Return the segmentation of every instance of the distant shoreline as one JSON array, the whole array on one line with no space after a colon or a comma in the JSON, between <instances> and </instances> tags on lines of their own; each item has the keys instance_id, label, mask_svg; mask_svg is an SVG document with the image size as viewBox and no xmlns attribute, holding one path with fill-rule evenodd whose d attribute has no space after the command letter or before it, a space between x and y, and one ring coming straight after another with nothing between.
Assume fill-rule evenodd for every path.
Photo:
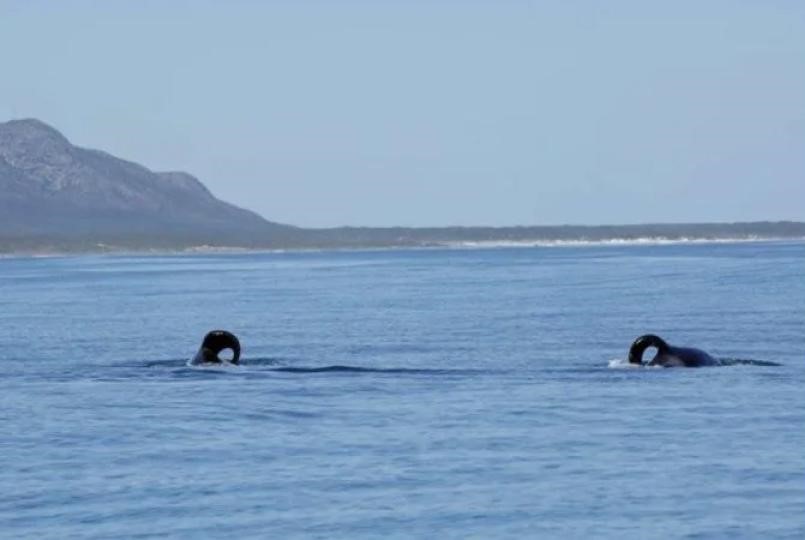
<instances>
[{"instance_id":1,"label":"distant shoreline","mask_svg":"<svg viewBox=\"0 0 805 540\"><path fill-rule=\"evenodd\" d=\"M799 237L757 237L673 238L663 237L617 238L597 240L536 240L514 241L472 241L450 242L416 245L356 246L300 247L279 248L205 245L171 248L150 248L134 249L126 247L103 246L96 249L74 250L34 250L0 251L0 259L80 257L93 256L175 256L249 254L312 253L323 252L366 252L432 250L482 250L538 248L629 247L654 247L688 245L713 245L763 243L805 243L805 236Z\"/></svg>"},{"instance_id":2,"label":"distant shoreline","mask_svg":"<svg viewBox=\"0 0 805 540\"><path fill-rule=\"evenodd\" d=\"M309 229L285 225L223 233L202 227L160 228L134 227L138 222L129 223L124 227L81 226L81 221L67 220L57 232L35 233L0 229L0 254L45 255L148 253L199 253L431 248L478 248L580 246L597 245L645 245L797 240L805 239L805 222L780 221L773 222L652 224L590 226L577 225L500 227L426 227L418 228L394 227L385 228L349 227L326 229Z\"/></svg>"}]
</instances>

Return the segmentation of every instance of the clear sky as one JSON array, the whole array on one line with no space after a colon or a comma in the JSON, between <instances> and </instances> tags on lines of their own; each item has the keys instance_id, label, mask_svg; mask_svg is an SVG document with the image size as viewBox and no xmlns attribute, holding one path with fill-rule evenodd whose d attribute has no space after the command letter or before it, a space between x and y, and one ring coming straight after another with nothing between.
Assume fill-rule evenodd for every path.
<instances>
[{"instance_id":1,"label":"clear sky","mask_svg":"<svg viewBox=\"0 0 805 540\"><path fill-rule=\"evenodd\" d=\"M78 145L99 148L158 170L185 170L199 177L219 197L257 211L272 220L306 226L580 224L805 219L805 3L800 0L556 1L208 1L0 1L0 120L33 116L55 126Z\"/></svg>"}]
</instances>

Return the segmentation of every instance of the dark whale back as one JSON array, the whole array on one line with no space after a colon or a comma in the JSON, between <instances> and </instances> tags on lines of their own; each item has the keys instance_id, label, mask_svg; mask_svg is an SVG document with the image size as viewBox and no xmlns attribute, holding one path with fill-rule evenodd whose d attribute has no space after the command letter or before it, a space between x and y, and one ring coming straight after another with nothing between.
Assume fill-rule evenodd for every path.
<instances>
[{"instance_id":1,"label":"dark whale back","mask_svg":"<svg viewBox=\"0 0 805 540\"><path fill-rule=\"evenodd\" d=\"M192 361L193 364L216 363L222 363L223 361L218 354L225 350L231 350L233 354L232 358L229 362L236 365L239 362L241 349L239 340L235 335L230 332L223 330L213 330L206 335L198 351Z\"/></svg>"},{"instance_id":2,"label":"dark whale back","mask_svg":"<svg viewBox=\"0 0 805 540\"><path fill-rule=\"evenodd\" d=\"M658 353L656 357L648 365L655 365L670 366L674 364L677 358L686 367L697 367L718 365L720 363L703 350L694 348L669 346L668 350L663 354Z\"/></svg>"},{"instance_id":3,"label":"dark whale back","mask_svg":"<svg viewBox=\"0 0 805 540\"><path fill-rule=\"evenodd\" d=\"M669 367L697 367L719 365L719 362L707 353L699 349L687 347L681 347L671 346L661 338L652 334L647 334L636 339L629 350L629 362L633 364ZM656 348L657 352L654 358L648 362L643 362L642 358L645 350L652 347Z\"/></svg>"}]
</instances>

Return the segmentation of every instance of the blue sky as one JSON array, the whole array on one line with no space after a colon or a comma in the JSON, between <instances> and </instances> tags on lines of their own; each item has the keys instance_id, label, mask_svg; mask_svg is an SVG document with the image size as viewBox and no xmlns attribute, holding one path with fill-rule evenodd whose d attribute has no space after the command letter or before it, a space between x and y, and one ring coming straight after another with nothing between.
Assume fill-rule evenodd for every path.
<instances>
[{"instance_id":1,"label":"blue sky","mask_svg":"<svg viewBox=\"0 0 805 540\"><path fill-rule=\"evenodd\" d=\"M99 148L158 170L185 170L197 176L219 197L259 212L271 220L307 226L582 224L805 219L805 3L792 1L598 1L214 2L12 2L0 0L0 120L34 116L57 127L78 145Z\"/></svg>"}]
</instances>

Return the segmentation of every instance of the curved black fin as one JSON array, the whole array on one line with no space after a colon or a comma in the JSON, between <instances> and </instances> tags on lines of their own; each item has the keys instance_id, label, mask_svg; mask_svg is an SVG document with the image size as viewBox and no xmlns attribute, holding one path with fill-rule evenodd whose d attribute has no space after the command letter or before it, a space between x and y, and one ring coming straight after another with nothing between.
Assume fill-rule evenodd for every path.
<instances>
[{"instance_id":1,"label":"curved black fin","mask_svg":"<svg viewBox=\"0 0 805 540\"><path fill-rule=\"evenodd\" d=\"M241 350L240 342L236 336L230 332L223 330L214 330L207 333L199 349L194 358L192 363L196 364L209 363L221 363L224 361L218 356L223 350L230 350L233 352L233 358L229 362L233 364L237 364L240 358Z\"/></svg>"},{"instance_id":2,"label":"curved black fin","mask_svg":"<svg viewBox=\"0 0 805 540\"><path fill-rule=\"evenodd\" d=\"M655 347L661 353L666 351L669 347L667 343L661 338L652 334L647 334L637 338L630 347L628 361L633 364L643 364L642 358L645 350L651 347Z\"/></svg>"}]
</instances>

